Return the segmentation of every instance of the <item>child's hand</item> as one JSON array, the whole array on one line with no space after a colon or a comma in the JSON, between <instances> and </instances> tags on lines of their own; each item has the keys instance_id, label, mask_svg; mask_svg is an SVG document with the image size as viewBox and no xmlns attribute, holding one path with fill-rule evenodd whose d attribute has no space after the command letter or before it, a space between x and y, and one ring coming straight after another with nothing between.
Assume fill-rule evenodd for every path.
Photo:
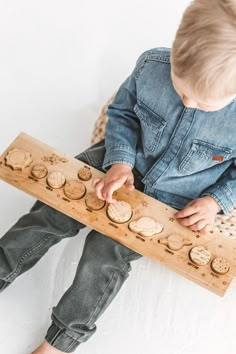
<instances>
[{"instance_id":1,"label":"child's hand","mask_svg":"<svg viewBox=\"0 0 236 354\"><path fill-rule=\"evenodd\" d=\"M117 163L112 166L104 176L100 179L98 178L93 180L92 183L93 188L95 188L97 197L100 199L105 200L109 203L115 202L116 200L112 198L113 192L119 188L124 185L130 190L134 190L134 178L131 167L129 165L121 163Z\"/></svg>"},{"instance_id":2,"label":"child's hand","mask_svg":"<svg viewBox=\"0 0 236 354\"><path fill-rule=\"evenodd\" d=\"M189 227L191 230L209 232L214 224L215 216L221 209L220 205L215 201L215 199L209 196L203 196L205 197L198 198L192 201L186 205L184 209L175 213L174 215L180 224Z\"/></svg>"}]
</instances>

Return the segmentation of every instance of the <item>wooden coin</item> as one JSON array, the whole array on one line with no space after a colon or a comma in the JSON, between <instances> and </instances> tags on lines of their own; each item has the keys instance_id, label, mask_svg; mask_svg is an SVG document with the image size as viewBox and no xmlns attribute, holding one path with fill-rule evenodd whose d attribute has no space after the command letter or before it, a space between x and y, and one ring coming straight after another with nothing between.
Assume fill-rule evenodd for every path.
<instances>
[{"instance_id":1,"label":"wooden coin","mask_svg":"<svg viewBox=\"0 0 236 354\"><path fill-rule=\"evenodd\" d=\"M181 235L175 234L170 234L172 235L168 236L168 247L171 249L176 251L181 249L181 248L185 246L192 245L192 242L186 239Z\"/></svg>"},{"instance_id":2,"label":"wooden coin","mask_svg":"<svg viewBox=\"0 0 236 354\"><path fill-rule=\"evenodd\" d=\"M149 217L142 217L136 221L130 222L129 227L130 230L139 234L143 236L151 236L158 233L162 232L163 228L163 225L153 219Z\"/></svg>"},{"instance_id":3,"label":"wooden coin","mask_svg":"<svg viewBox=\"0 0 236 354\"><path fill-rule=\"evenodd\" d=\"M102 200L97 197L95 193L91 192L86 195L85 202L87 207L93 210L99 210L103 208L105 206L106 202L107 201Z\"/></svg>"},{"instance_id":4,"label":"wooden coin","mask_svg":"<svg viewBox=\"0 0 236 354\"><path fill-rule=\"evenodd\" d=\"M90 178L91 180L92 175L91 170L88 166L85 166L81 168L78 172L78 176L81 180L88 181Z\"/></svg>"},{"instance_id":5,"label":"wooden coin","mask_svg":"<svg viewBox=\"0 0 236 354\"><path fill-rule=\"evenodd\" d=\"M210 262L211 254L205 247L201 246L196 246L191 249L189 255L191 261L197 265L199 265L199 266L208 264L209 260Z\"/></svg>"},{"instance_id":6,"label":"wooden coin","mask_svg":"<svg viewBox=\"0 0 236 354\"><path fill-rule=\"evenodd\" d=\"M22 170L27 167L31 164L33 160L32 161L31 155L30 153L24 150L16 148L10 150L5 158L6 164L6 165L10 167L14 170Z\"/></svg>"},{"instance_id":7,"label":"wooden coin","mask_svg":"<svg viewBox=\"0 0 236 354\"><path fill-rule=\"evenodd\" d=\"M115 201L117 202L108 205L107 212L108 217L113 221L117 223L123 223L129 221L132 216L132 209L129 203L128 203L124 201Z\"/></svg>"},{"instance_id":8,"label":"wooden coin","mask_svg":"<svg viewBox=\"0 0 236 354\"><path fill-rule=\"evenodd\" d=\"M158 242L165 245L172 250L176 251L179 250L185 246L193 245L192 244L192 242L187 239L184 238L184 236L176 234L172 234L167 237L168 238L160 239L159 238Z\"/></svg>"},{"instance_id":9,"label":"wooden coin","mask_svg":"<svg viewBox=\"0 0 236 354\"><path fill-rule=\"evenodd\" d=\"M81 199L86 193L86 188L83 183L77 180L70 180L69 182L68 180L64 187L64 194L69 198L74 200Z\"/></svg>"},{"instance_id":10,"label":"wooden coin","mask_svg":"<svg viewBox=\"0 0 236 354\"><path fill-rule=\"evenodd\" d=\"M47 175L48 171L45 165L41 164L35 164L32 168L31 172L32 176L33 176L38 179L44 178Z\"/></svg>"},{"instance_id":11,"label":"wooden coin","mask_svg":"<svg viewBox=\"0 0 236 354\"><path fill-rule=\"evenodd\" d=\"M66 179L63 173L59 171L53 171L49 173L47 178L47 182L49 186L55 189L61 188L65 183L66 181Z\"/></svg>"},{"instance_id":12,"label":"wooden coin","mask_svg":"<svg viewBox=\"0 0 236 354\"><path fill-rule=\"evenodd\" d=\"M225 259L221 257L218 257L212 260L211 266L214 272L215 272L222 275L227 273L229 271L230 267L230 266L229 262Z\"/></svg>"},{"instance_id":13,"label":"wooden coin","mask_svg":"<svg viewBox=\"0 0 236 354\"><path fill-rule=\"evenodd\" d=\"M177 250L181 249L184 245L184 240L183 236L177 235L178 234L173 234L168 237L168 247L173 250Z\"/></svg>"}]
</instances>

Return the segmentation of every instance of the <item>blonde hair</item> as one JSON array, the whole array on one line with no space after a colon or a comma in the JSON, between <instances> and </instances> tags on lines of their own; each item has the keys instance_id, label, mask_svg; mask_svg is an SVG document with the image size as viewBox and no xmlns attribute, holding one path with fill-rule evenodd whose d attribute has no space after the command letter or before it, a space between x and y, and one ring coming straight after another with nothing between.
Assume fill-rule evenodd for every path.
<instances>
[{"instance_id":1,"label":"blonde hair","mask_svg":"<svg viewBox=\"0 0 236 354\"><path fill-rule=\"evenodd\" d=\"M218 99L236 94L236 0L193 0L184 13L173 43L171 54L171 58L172 70L177 77L184 79L191 89L191 90L198 98L209 99Z\"/></svg>"}]
</instances>

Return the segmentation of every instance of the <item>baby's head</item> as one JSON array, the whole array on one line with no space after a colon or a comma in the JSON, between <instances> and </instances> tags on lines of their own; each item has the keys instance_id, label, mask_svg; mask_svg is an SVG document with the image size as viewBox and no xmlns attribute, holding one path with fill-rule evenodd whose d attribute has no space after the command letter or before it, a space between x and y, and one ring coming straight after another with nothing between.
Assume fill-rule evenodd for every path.
<instances>
[{"instance_id":1,"label":"baby's head","mask_svg":"<svg viewBox=\"0 0 236 354\"><path fill-rule=\"evenodd\" d=\"M185 106L201 109L207 111L215 111L221 109L232 101L236 96L236 0L194 0L185 11L172 46L171 59L171 75L173 84L175 89L180 96Z\"/></svg>"}]
</instances>

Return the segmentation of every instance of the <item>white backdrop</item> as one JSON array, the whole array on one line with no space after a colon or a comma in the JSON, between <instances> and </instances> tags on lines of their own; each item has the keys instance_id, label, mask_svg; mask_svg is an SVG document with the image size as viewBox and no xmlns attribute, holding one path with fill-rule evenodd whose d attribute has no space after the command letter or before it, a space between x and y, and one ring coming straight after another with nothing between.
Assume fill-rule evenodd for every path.
<instances>
[{"instance_id":1,"label":"white backdrop","mask_svg":"<svg viewBox=\"0 0 236 354\"><path fill-rule=\"evenodd\" d=\"M125 79L133 68L137 58L144 50L159 46L171 46L177 26L188 1L184 0L109 1L61 0L0 0L0 151L2 152L20 132L24 131L65 152L74 155L89 146L94 123L104 103ZM91 339L79 347L77 352L83 354L142 354L146 352L150 354L235 354L236 282L232 284L225 297L221 298L146 258L132 262L133 269L127 281L111 305L97 322L97 331ZM71 282L82 250L87 230L72 239L64 240L53 248L29 271L20 277L0 295L0 352L6 354L29 354L43 339L49 325L51 309L58 301ZM0 228L1 236L22 214L27 212L34 200L29 196L0 181Z\"/></svg>"}]
</instances>

